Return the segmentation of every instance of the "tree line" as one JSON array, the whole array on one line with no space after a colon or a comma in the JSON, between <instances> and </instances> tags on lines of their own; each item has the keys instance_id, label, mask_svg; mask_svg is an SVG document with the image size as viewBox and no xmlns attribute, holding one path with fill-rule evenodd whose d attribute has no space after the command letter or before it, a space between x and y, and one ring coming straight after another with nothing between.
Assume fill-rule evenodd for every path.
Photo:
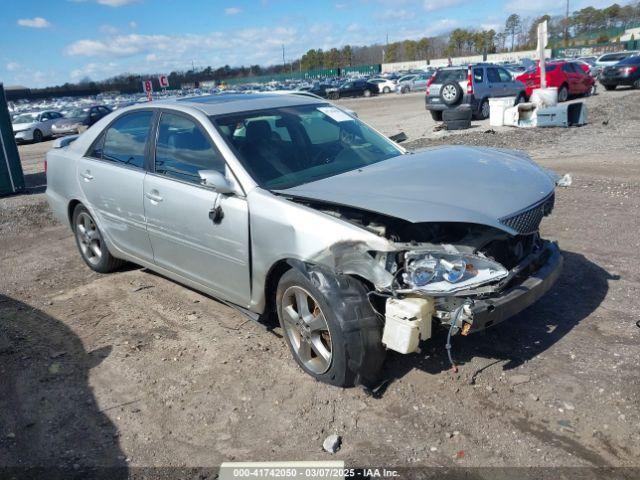
<instances>
[{"instance_id":1,"label":"tree line","mask_svg":"<svg viewBox=\"0 0 640 480\"><path fill-rule=\"evenodd\" d=\"M571 13L569 17L544 15L537 17L522 17L515 13L508 16L502 28L485 30L457 28L447 34L416 39L407 39L389 43L358 46L349 45L328 49L310 49L298 59L287 63L268 66L255 65L235 67L227 65L217 68L209 67L169 73L169 80L171 87L207 81L223 82L232 78L279 74L322 69L333 69L351 66L408 61L428 61L435 58L493 53L535 48L537 41L537 25L544 20L548 21L551 48L573 45L577 42L603 42L617 40L610 35L611 28L621 30L640 24L640 0L623 5L616 3L604 8L586 7ZM95 93L109 91L119 91L123 93L141 92L141 82L156 75L123 74L101 81L94 82L87 78L76 84L71 83L31 91L37 97Z\"/></svg>"}]
</instances>

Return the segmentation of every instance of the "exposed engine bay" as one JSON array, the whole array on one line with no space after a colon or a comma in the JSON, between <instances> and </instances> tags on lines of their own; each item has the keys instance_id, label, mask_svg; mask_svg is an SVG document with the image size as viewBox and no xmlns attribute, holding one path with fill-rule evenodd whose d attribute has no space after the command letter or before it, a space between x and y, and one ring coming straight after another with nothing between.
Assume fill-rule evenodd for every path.
<instances>
[{"instance_id":1,"label":"exposed engine bay","mask_svg":"<svg viewBox=\"0 0 640 480\"><path fill-rule=\"evenodd\" d=\"M489 226L467 223L415 223L356 208L313 200L289 197L293 201L358 226L388 240L392 248L384 252L367 250L366 245L350 242L341 242L331 247L330 251L311 260L333 268L338 272L359 276L371 283L370 302L385 320L383 342L389 348L405 353L417 350L418 341L431 337L431 324L433 320L449 329L449 337L459 332L465 334L487 327L474 324L474 311L481 302L488 301L527 278L546 260L548 242L541 239L537 228L531 233L513 235L504 230ZM546 206L542 216L551 213L552 205Z\"/></svg>"}]
</instances>

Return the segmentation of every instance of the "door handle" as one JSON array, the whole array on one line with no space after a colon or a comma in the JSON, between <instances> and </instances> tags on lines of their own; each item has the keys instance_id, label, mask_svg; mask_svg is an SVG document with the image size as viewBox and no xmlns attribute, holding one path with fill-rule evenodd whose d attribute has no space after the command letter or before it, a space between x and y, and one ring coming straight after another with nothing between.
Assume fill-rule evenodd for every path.
<instances>
[{"instance_id":1,"label":"door handle","mask_svg":"<svg viewBox=\"0 0 640 480\"><path fill-rule=\"evenodd\" d=\"M89 170L87 170L79 175L86 181L87 182L88 182L94 179Z\"/></svg>"},{"instance_id":2,"label":"door handle","mask_svg":"<svg viewBox=\"0 0 640 480\"><path fill-rule=\"evenodd\" d=\"M154 190L154 191L146 193L145 192L145 197L152 201L153 202L160 203L163 199L164 198L160 196L157 191Z\"/></svg>"}]
</instances>

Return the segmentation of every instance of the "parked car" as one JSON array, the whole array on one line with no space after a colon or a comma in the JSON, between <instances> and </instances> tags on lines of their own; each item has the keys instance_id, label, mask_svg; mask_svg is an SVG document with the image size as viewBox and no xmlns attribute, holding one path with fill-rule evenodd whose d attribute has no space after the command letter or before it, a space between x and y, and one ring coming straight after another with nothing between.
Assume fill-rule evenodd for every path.
<instances>
[{"instance_id":1,"label":"parked car","mask_svg":"<svg viewBox=\"0 0 640 480\"><path fill-rule=\"evenodd\" d=\"M424 72L416 75L412 75L409 79L405 80L399 79L396 90L399 93L403 94L416 91L424 91L426 87L428 80L432 77L433 72Z\"/></svg>"},{"instance_id":2,"label":"parked car","mask_svg":"<svg viewBox=\"0 0 640 480\"><path fill-rule=\"evenodd\" d=\"M396 90L396 81L384 78L372 78L368 81L377 85L380 93L386 94Z\"/></svg>"},{"instance_id":3,"label":"parked car","mask_svg":"<svg viewBox=\"0 0 640 480\"><path fill-rule=\"evenodd\" d=\"M336 99L346 97L357 97L361 96L368 97L379 93L378 85L363 79L356 80L350 80L342 84L340 87L332 89L327 89L327 97L331 99Z\"/></svg>"},{"instance_id":4,"label":"parked car","mask_svg":"<svg viewBox=\"0 0 640 480\"><path fill-rule=\"evenodd\" d=\"M607 90L613 90L621 85L631 86L637 89L640 89L640 56L634 56L625 58L613 66L605 67L599 78L600 82L605 88Z\"/></svg>"},{"instance_id":5,"label":"parked car","mask_svg":"<svg viewBox=\"0 0 640 480\"><path fill-rule=\"evenodd\" d=\"M43 112L23 113L15 115L12 121L12 125L15 139L17 143L24 142L32 142L36 143L41 142L44 138L52 136L52 127L54 122L62 118L62 113L55 111L41 111Z\"/></svg>"},{"instance_id":6,"label":"parked car","mask_svg":"<svg viewBox=\"0 0 640 480\"><path fill-rule=\"evenodd\" d=\"M588 95L592 93L595 85L595 79L581 68L580 65L572 61L555 61L545 64L547 87L556 87L558 90L558 101L563 102L567 100L570 95ZM528 98L531 95L533 90L540 87L540 67L538 65L516 78L526 85L526 94Z\"/></svg>"},{"instance_id":7,"label":"parked car","mask_svg":"<svg viewBox=\"0 0 640 480\"><path fill-rule=\"evenodd\" d=\"M52 126L51 130L53 135L62 135L80 133L113 111L105 106L98 105L84 108L76 108L71 110L65 114L64 118L57 120Z\"/></svg>"},{"instance_id":8,"label":"parked car","mask_svg":"<svg viewBox=\"0 0 640 480\"><path fill-rule=\"evenodd\" d=\"M617 52L604 54L597 58L595 65L596 70L595 71L597 77L603 70L606 67L615 65L622 60L629 57L638 55L640 52L638 51L623 51Z\"/></svg>"},{"instance_id":9,"label":"parked car","mask_svg":"<svg viewBox=\"0 0 640 480\"><path fill-rule=\"evenodd\" d=\"M450 335L480 331L519 313L547 292L559 276L563 259L556 244L539 237L539 223L553 209L555 177L521 152L461 146L439 147L410 154L359 120L345 114L325 101L294 95L247 94L203 97L133 106L111 114L79 137L62 137L47 155L47 198L57 218L71 227L80 253L87 266L100 273L112 272L128 260L234 305L258 321L278 318L284 339L302 370L323 382L341 386L375 385L387 348L406 353L417 351L419 341L431 337L432 326L446 328Z\"/></svg>"},{"instance_id":10,"label":"parked car","mask_svg":"<svg viewBox=\"0 0 640 480\"><path fill-rule=\"evenodd\" d=\"M475 117L484 119L489 117L489 99L495 97L516 97L516 104L526 100L525 87L523 83L514 79L506 69L492 64L477 64L466 67L446 67L437 70L427 83L425 100L427 110L429 110L434 120L438 121L442 120L442 111L449 109L453 109L465 104L469 104Z\"/></svg>"}]
</instances>

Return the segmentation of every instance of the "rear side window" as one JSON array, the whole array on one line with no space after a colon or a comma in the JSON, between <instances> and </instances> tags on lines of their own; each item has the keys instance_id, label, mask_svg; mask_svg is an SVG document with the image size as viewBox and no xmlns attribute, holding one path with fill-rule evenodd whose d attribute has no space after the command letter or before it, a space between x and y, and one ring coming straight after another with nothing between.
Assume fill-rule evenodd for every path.
<instances>
[{"instance_id":1,"label":"rear side window","mask_svg":"<svg viewBox=\"0 0 640 480\"><path fill-rule=\"evenodd\" d=\"M474 83L483 83L484 81L484 70L481 68L474 68L473 72L474 74Z\"/></svg>"},{"instance_id":2,"label":"rear side window","mask_svg":"<svg viewBox=\"0 0 640 480\"><path fill-rule=\"evenodd\" d=\"M158 174L193 183L200 184L201 180L198 171L203 170L215 170L225 174L225 163L220 153L213 146L208 137L194 121L181 115L163 113L159 122L155 161L155 170Z\"/></svg>"},{"instance_id":3,"label":"rear side window","mask_svg":"<svg viewBox=\"0 0 640 480\"><path fill-rule=\"evenodd\" d=\"M512 78L510 74L505 70L500 68L501 69L496 69L498 70L498 74L501 82L511 82L512 80Z\"/></svg>"},{"instance_id":4,"label":"rear side window","mask_svg":"<svg viewBox=\"0 0 640 480\"><path fill-rule=\"evenodd\" d=\"M635 65L640 64L640 56L632 56L634 57L629 57L619 62L620 65Z\"/></svg>"},{"instance_id":5,"label":"rear side window","mask_svg":"<svg viewBox=\"0 0 640 480\"><path fill-rule=\"evenodd\" d=\"M500 77L496 68L488 68L487 71L487 76L490 83L497 83L501 82L501 81Z\"/></svg>"},{"instance_id":6,"label":"rear side window","mask_svg":"<svg viewBox=\"0 0 640 480\"><path fill-rule=\"evenodd\" d=\"M126 114L115 121L106 132L102 148L102 152L92 152L92 156L96 156L102 153L102 159L140 168L144 166L145 151L153 114L151 111L143 111Z\"/></svg>"},{"instance_id":7,"label":"rear side window","mask_svg":"<svg viewBox=\"0 0 640 480\"><path fill-rule=\"evenodd\" d=\"M449 70L440 70L435 73L434 83L439 84L443 84L449 82L456 82L465 81L467 78L467 71L463 69L453 69Z\"/></svg>"}]
</instances>

